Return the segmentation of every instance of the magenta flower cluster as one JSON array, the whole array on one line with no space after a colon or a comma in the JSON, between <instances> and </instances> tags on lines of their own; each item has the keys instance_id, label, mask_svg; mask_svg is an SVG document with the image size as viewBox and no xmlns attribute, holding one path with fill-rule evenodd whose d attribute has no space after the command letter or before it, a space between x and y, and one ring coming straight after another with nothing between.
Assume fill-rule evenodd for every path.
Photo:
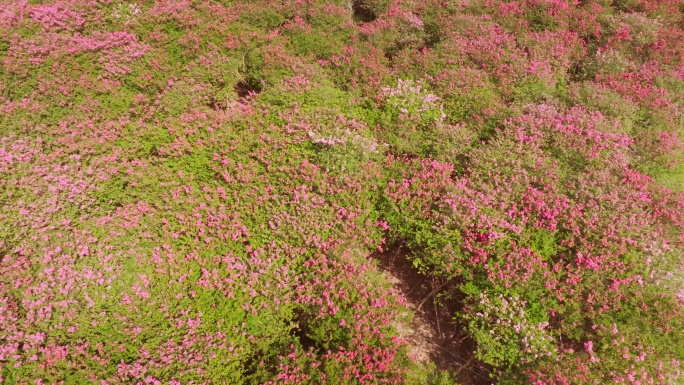
<instances>
[{"instance_id":1,"label":"magenta flower cluster","mask_svg":"<svg viewBox=\"0 0 684 385\"><path fill-rule=\"evenodd\" d=\"M684 348L684 148L684 8L680 0L492 0L216 1L20 0L0 4L0 384L413 384L467 382L474 366L501 384L673 384L680 380ZM451 375L443 371L457 366L413 361L411 352L423 341L410 333L411 305L379 266L379 259L391 264L388 270L443 283L427 298L437 315L450 311L453 321L439 324L441 336L458 336L466 366Z\"/></svg>"}]
</instances>

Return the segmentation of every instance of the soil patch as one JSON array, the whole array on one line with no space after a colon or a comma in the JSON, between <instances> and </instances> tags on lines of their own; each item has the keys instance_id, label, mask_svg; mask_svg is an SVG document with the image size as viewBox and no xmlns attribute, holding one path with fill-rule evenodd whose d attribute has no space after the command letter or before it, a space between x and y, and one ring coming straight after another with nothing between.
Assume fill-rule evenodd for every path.
<instances>
[{"instance_id":1,"label":"soil patch","mask_svg":"<svg viewBox=\"0 0 684 385\"><path fill-rule=\"evenodd\" d=\"M437 297L450 285L438 278L419 274L408 259L406 250L400 249L377 253L372 257L378 261L382 271L389 275L390 280L399 294L406 298L410 308L416 313L408 329L399 331L409 344L409 355L418 362L434 362L439 369L448 370L455 374L460 385L489 385L495 382L489 378L490 367L474 358L475 344L459 324L453 321L454 316L462 307L457 300L442 300Z\"/></svg>"}]
</instances>

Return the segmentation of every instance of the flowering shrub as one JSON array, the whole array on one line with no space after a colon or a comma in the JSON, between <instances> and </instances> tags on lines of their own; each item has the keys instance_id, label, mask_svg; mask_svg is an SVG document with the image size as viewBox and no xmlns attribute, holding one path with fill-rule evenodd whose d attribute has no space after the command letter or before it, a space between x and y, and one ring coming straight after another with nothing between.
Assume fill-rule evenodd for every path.
<instances>
[{"instance_id":1,"label":"flowering shrub","mask_svg":"<svg viewBox=\"0 0 684 385\"><path fill-rule=\"evenodd\" d=\"M136 20L137 16L141 11L136 3L130 3L126 5L119 3L113 10L111 16L115 19L120 19L124 21L124 24L128 24Z\"/></svg>"},{"instance_id":2,"label":"flowering shrub","mask_svg":"<svg viewBox=\"0 0 684 385\"><path fill-rule=\"evenodd\" d=\"M684 9L678 0L519 0L421 1L365 0L203 1L165 0L139 2L63 0L55 1L5 1L0 3L0 384L471 384L469 373L502 384L678 384L684 357L684 165L681 161L684 118ZM403 297L374 258L387 253L391 271L426 275L443 283L419 303ZM429 301L442 316L432 340L424 341L407 332L411 311ZM414 360L411 352L420 342L438 347L432 362ZM458 354L445 348L441 338L460 345Z\"/></svg>"},{"instance_id":3,"label":"flowering shrub","mask_svg":"<svg viewBox=\"0 0 684 385\"><path fill-rule=\"evenodd\" d=\"M506 298L501 294L492 298L484 291L477 306L476 313L466 315L471 331L478 343L478 356L485 362L494 366L506 366L519 363L526 364L538 362L544 359L555 358L555 349L552 338L545 330L549 324L545 322L531 323L525 311L526 303L517 297L510 297Z\"/></svg>"},{"instance_id":4,"label":"flowering shrub","mask_svg":"<svg viewBox=\"0 0 684 385\"><path fill-rule=\"evenodd\" d=\"M429 125L442 122L446 116L443 111L443 106L439 103L439 98L433 94L423 90L423 86L412 81L399 79L396 87L387 87L382 89L386 95L386 103L393 113L399 115L400 119L406 119L418 122L418 124L425 124Z\"/></svg>"}]
</instances>

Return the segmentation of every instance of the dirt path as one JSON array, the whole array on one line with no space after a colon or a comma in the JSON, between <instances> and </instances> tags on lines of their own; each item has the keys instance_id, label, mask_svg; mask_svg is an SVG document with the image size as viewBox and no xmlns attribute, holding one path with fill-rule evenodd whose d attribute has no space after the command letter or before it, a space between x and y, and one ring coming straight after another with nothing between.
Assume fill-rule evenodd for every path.
<instances>
[{"instance_id":1,"label":"dirt path","mask_svg":"<svg viewBox=\"0 0 684 385\"><path fill-rule=\"evenodd\" d=\"M433 278L418 274L401 250L397 252L391 251L373 256L379 263L380 268L388 275L398 293L405 297L411 309L415 315L408 329L399 331L409 341L409 355L419 362L434 362L439 369L446 369L456 374L458 380L461 385L489 385L493 383L489 376L489 369L473 356L474 343L459 326L452 319L454 314L459 310L453 300L446 303L435 303L436 298L442 290L443 283Z\"/></svg>"}]
</instances>

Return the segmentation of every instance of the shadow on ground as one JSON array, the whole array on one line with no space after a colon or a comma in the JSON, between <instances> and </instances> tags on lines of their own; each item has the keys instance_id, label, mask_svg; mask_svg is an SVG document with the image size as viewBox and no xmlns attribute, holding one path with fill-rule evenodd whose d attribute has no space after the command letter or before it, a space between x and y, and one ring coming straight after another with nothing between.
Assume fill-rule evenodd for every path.
<instances>
[{"instance_id":1,"label":"shadow on ground","mask_svg":"<svg viewBox=\"0 0 684 385\"><path fill-rule=\"evenodd\" d=\"M452 316L463 308L457 299L445 300L437 299L447 285L438 278L419 274L407 258L407 251L398 248L384 253L377 253L372 256L379 264L380 269L389 275L395 289L406 298L415 315L409 330L402 331L409 344L409 354L419 362L433 362L440 370L448 370L455 374L460 385L489 385L494 382L489 376L490 368L474 357L475 343L454 320Z\"/></svg>"}]
</instances>

